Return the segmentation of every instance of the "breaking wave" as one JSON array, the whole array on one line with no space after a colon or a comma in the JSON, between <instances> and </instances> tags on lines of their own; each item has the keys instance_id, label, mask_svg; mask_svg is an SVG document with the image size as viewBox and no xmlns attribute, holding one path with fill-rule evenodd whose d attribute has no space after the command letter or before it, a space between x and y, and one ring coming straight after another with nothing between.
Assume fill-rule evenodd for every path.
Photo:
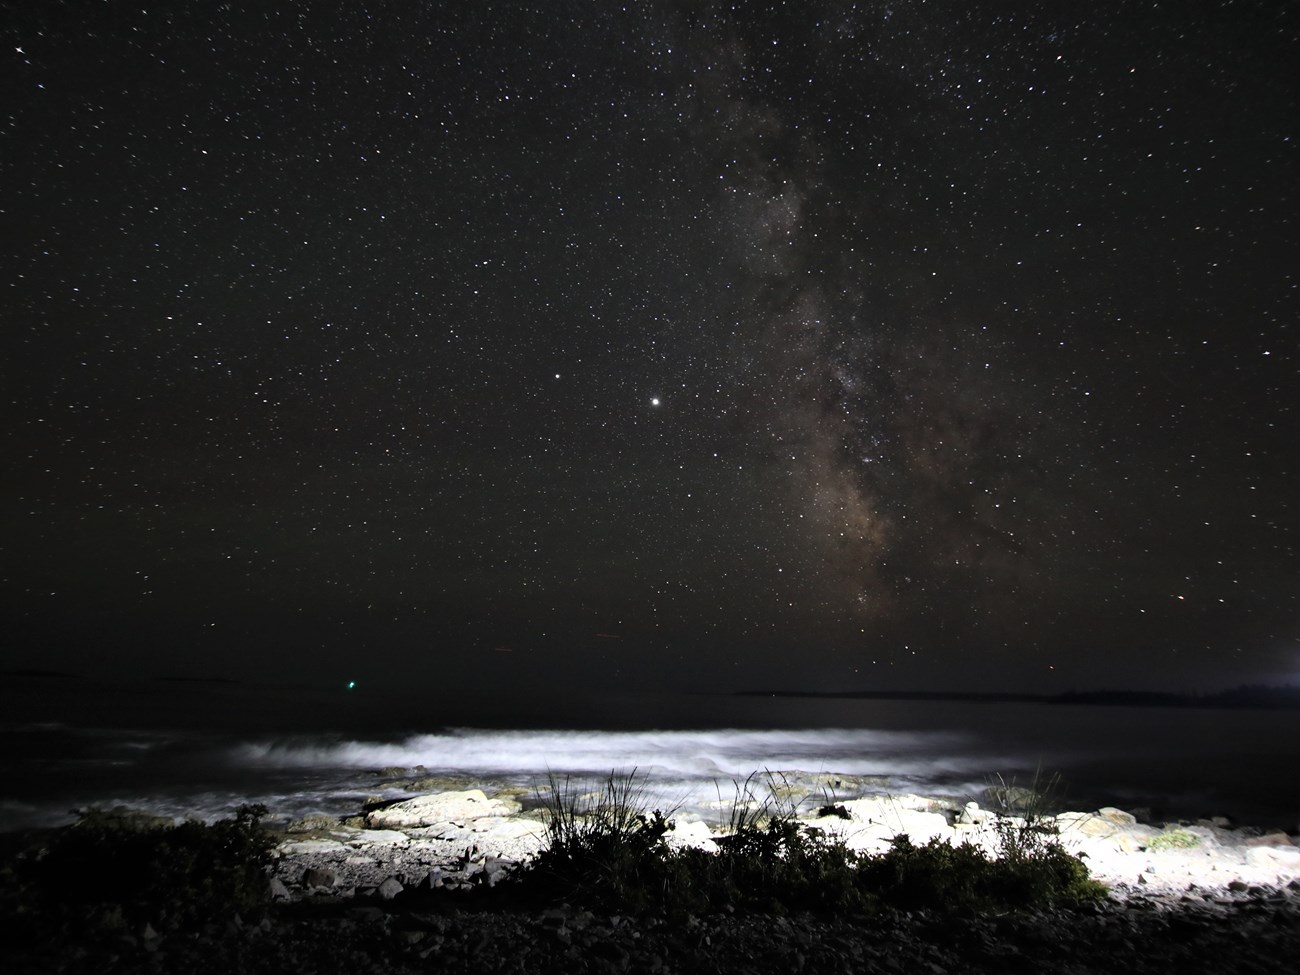
<instances>
[{"instance_id":1,"label":"breaking wave","mask_svg":"<svg viewBox=\"0 0 1300 975\"><path fill-rule=\"evenodd\" d=\"M908 732L859 729L753 730L729 729L639 732L453 729L445 733L413 735L393 742L296 740L244 743L235 748L234 760L246 767L270 769L419 769L422 775L453 775L534 783L550 774L600 778L612 772L641 771L654 791L672 792L690 806L730 792L731 786L755 772L795 772L875 779L894 791L969 787L997 762L965 735L947 732Z\"/></svg>"}]
</instances>

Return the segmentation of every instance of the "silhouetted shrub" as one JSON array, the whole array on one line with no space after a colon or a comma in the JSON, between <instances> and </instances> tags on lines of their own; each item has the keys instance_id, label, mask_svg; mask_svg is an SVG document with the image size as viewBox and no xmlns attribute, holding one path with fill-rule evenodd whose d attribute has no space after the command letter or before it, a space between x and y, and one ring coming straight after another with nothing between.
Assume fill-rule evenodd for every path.
<instances>
[{"instance_id":1,"label":"silhouetted shrub","mask_svg":"<svg viewBox=\"0 0 1300 975\"><path fill-rule=\"evenodd\" d=\"M235 817L207 825L192 820L176 825L150 817L116 811L87 810L76 824L51 834L44 847L28 851L9 864L11 922L22 915L41 923L74 922L102 932L152 925L158 931L246 914L265 903L271 838L259 827L265 807L241 806Z\"/></svg>"},{"instance_id":2,"label":"silhouetted shrub","mask_svg":"<svg viewBox=\"0 0 1300 975\"><path fill-rule=\"evenodd\" d=\"M638 804L643 792L634 774L620 778L612 774L601 791L574 796L570 783L553 781L543 805L550 843L533 862L514 876L513 889L534 900L577 903L605 910L676 912L746 909L775 913L808 910L862 913L886 906L910 909L983 909L1078 904L1104 897L1105 888L1090 879L1085 864L1041 830L1011 832L1002 857L991 858L976 846L933 840L920 847L899 835L884 854L863 855L794 816L791 807L773 814L769 803L755 803L749 790L753 776L738 791L727 832L716 838L717 851L670 847L665 838L674 825L659 810L649 814Z\"/></svg>"}]
</instances>

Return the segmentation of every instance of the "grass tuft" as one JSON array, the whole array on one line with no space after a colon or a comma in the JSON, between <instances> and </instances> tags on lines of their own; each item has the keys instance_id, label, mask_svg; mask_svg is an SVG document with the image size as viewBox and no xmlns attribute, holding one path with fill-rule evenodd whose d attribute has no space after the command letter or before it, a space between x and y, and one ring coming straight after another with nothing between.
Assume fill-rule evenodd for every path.
<instances>
[{"instance_id":1,"label":"grass tuft","mask_svg":"<svg viewBox=\"0 0 1300 975\"><path fill-rule=\"evenodd\" d=\"M1020 817L1002 834L1002 855L993 859L977 847L934 840L919 847L900 835L884 854L864 855L794 814L800 804L779 774L753 775L736 784L728 818L712 852L694 848L672 849L664 838L674 825L661 811L646 812L643 783L634 773L609 776L601 790L578 793L570 780L551 779L543 804L549 844L536 859L514 877L514 889L529 898L550 902L565 901L608 910L671 913L746 909L772 913L815 911L865 913L888 906L911 909L989 909L1078 904L1104 897L1105 888L1090 879L1084 860L1065 851L1038 813ZM769 786L765 796L756 794L761 782ZM842 815L832 804L826 815Z\"/></svg>"},{"instance_id":2,"label":"grass tuft","mask_svg":"<svg viewBox=\"0 0 1300 975\"><path fill-rule=\"evenodd\" d=\"M1201 841L1200 837L1182 828L1175 828L1162 833L1156 836L1149 842L1147 849L1152 850L1188 849L1200 845Z\"/></svg>"},{"instance_id":3,"label":"grass tuft","mask_svg":"<svg viewBox=\"0 0 1300 975\"><path fill-rule=\"evenodd\" d=\"M657 892L668 884L672 856L664 836L674 825L661 810L647 811L645 781L634 768L630 773L611 773L597 791L580 790L570 777L548 776L547 788L540 797L548 845L516 876L524 891L548 900L619 904L624 910L644 910L651 906Z\"/></svg>"}]
</instances>

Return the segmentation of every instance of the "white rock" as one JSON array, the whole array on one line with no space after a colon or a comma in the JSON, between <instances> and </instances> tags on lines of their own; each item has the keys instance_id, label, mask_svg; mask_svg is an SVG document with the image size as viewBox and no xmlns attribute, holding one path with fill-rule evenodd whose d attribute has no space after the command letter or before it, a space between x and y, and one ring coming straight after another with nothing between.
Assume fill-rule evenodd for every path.
<instances>
[{"instance_id":1,"label":"white rock","mask_svg":"<svg viewBox=\"0 0 1300 975\"><path fill-rule=\"evenodd\" d=\"M848 800L841 803L849 813L852 820L859 823L876 824L887 826L897 826L905 815L915 812L933 812L936 806L934 800L926 797L908 794L894 796L877 796Z\"/></svg>"},{"instance_id":2,"label":"white rock","mask_svg":"<svg viewBox=\"0 0 1300 975\"><path fill-rule=\"evenodd\" d=\"M885 823L893 831L895 836L906 834L914 844L921 845L935 838L952 840L956 834L943 814L937 813L913 811L899 811L896 823Z\"/></svg>"},{"instance_id":3,"label":"white rock","mask_svg":"<svg viewBox=\"0 0 1300 975\"><path fill-rule=\"evenodd\" d=\"M1115 807L1107 806L1097 810L1097 816L1110 822L1121 825L1135 825L1137 821L1136 817L1130 813Z\"/></svg>"},{"instance_id":4,"label":"white rock","mask_svg":"<svg viewBox=\"0 0 1300 975\"><path fill-rule=\"evenodd\" d=\"M409 843L409 838L406 834L399 831L390 829L380 830L367 829L358 831L348 839L348 845L357 848L367 845L386 846Z\"/></svg>"},{"instance_id":5,"label":"white rock","mask_svg":"<svg viewBox=\"0 0 1300 975\"><path fill-rule=\"evenodd\" d=\"M373 828L420 827L449 822L460 823L489 816L504 816L519 810L518 802L487 798L482 790L474 789L461 792L450 792L418 797L373 811L367 817L367 824Z\"/></svg>"},{"instance_id":6,"label":"white rock","mask_svg":"<svg viewBox=\"0 0 1300 975\"><path fill-rule=\"evenodd\" d=\"M1092 837L1114 837L1121 828L1116 822L1095 813L1075 812L1064 812L1055 817L1054 824L1063 836L1072 833L1076 833Z\"/></svg>"},{"instance_id":7,"label":"white rock","mask_svg":"<svg viewBox=\"0 0 1300 975\"><path fill-rule=\"evenodd\" d=\"M968 801L958 816L957 823L965 825L978 825L985 824L995 819L996 815L992 811L981 809L978 803L974 801Z\"/></svg>"},{"instance_id":8,"label":"white rock","mask_svg":"<svg viewBox=\"0 0 1300 975\"><path fill-rule=\"evenodd\" d=\"M717 846L713 839L712 834L706 823L697 821L688 823L679 823L664 836L670 846L675 848L692 847L704 850L708 852L717 852Z\"/></svg>"},{"instance_id":9,"label":"white rock","mask_svg":"<svg viewBox=\"0 0 1300 975\"><path fill-rule=\"evenodd\" d=\"M512 839L534 837L540 840L544 837L546 832L545 827L541 822L503 818L490 820L479 820L474 823L474 832L479 833L487 833L489 839L503 838Z\"/></svg>"},{"instance_id":10,"label":"white rock","mask_svg":"<svg viewBox=\"0 0 1300 975\"><path fill-rule=\"evenodd\" d=\"M281 844L279 849L283 854L296 856L335 853L341 853L346 851L346 847L341 842L330 840L307 840L303 841L292 841Z\"/></svg>"},{"instance_id":11,"label":"white rock","mask_svg":"<svg viewBox=\"0 0 1300 975\"><path fill-rule=\"evenodd\" d=\"M1252 866L1279 866L1300 869L1300 848L1294 847L1261 847L1248 847L1245 852L1246 863Z\"/></svg>"}]
</instances>

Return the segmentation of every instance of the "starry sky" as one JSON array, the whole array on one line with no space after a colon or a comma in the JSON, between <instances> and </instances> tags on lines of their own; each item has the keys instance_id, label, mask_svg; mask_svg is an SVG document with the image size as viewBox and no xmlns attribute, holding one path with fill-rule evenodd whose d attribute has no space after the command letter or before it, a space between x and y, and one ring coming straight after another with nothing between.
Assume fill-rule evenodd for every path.
<instances>
[{"instance_id":1,"label":"starry sky","mask_svg":"<svg viewBox=\"0 0 1300 975\"><path fill-rule=\"evenodd\" d=\"M0 571L5 665L77 671L344 680L461 688L1200 689L1300 677L1297 469L1300 129L1300 11L1265 0L1089 3L811 0L797 3L542 2L0 2L0 315Z\"/></svg>"}]
</instances>

